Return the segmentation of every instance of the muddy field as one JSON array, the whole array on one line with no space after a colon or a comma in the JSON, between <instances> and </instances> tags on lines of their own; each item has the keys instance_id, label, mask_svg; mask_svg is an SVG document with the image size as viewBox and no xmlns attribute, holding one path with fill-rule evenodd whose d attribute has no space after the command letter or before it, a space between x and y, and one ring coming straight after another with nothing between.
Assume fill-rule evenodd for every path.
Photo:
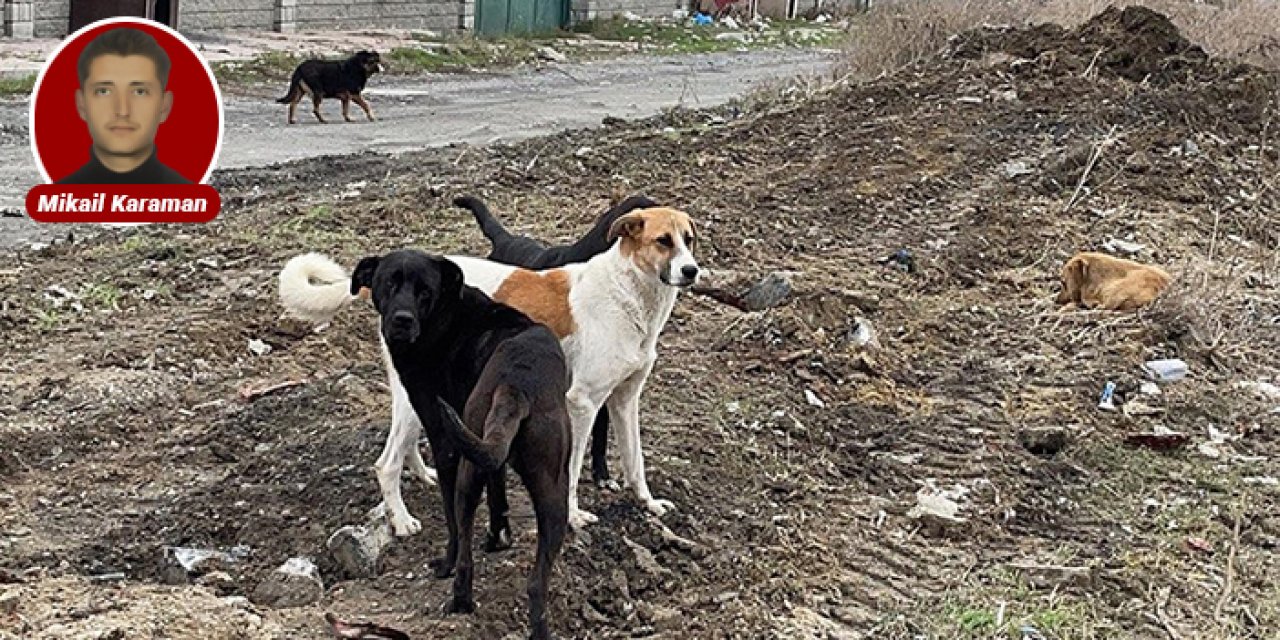
<instances>
[{"instance_id":1,"label":"muddy field","mask_svg":"<svg viewBox=\"0 0 1280 640\"><path fill-rule=\"evenodd\" d=\"M448 204L456 194L479 194L516 229L561 242L578 236L611 201L638 191L691 212L701 232L700 262L717 272L788 273L796 291L783 307L749 314L696 294L683 294L659 346L659 363L642 399L641 422L652 490L679 508L656 522L627 496L581 486L583 504L602 518L566 547L553 581L553 629L571 638L1275 638L1280 624L1280 396L1280 246L1275 77L1254 68L1208 58L1157 14L1106 12L1074 33L1053 28L964 34L941 56L870 84L786 90L773 98L490 148L460 147L393 158L371 154L219 174L226 209L218 222L199 229L140 228L18 255L1 267L0 476L0 638L327 638L324 613L375 621L421 638L518 638L525 630L524 582L532 559L533 523L522 517L513 549L477 556L477 615L442 617L449 582L432 579L425 564L444 550L436 490L407 479L405 498L425 530L392 546L376 579L346 579L323 547L337 527L358 522L380 501L372 468L390 419L372 309L359 304L319 335L281 319L273 279L290 255L319 249L350 265L363 255L402 246L478 254L487 248L468 216ZM1166 266L1178 280L1155 305L1135 314L1057 311L1057 269L1071 253L1116 240L1139 244L1138 259ZM288 610L256 606L245 599L268 573L294 555L314 558L327 589L320 603ZM240 545L249 551L204 585L166 586L165 546L228 551ZM1141 395L1143 361L1182 357L1190 376ZM1186 442L1168 451L1127 444L1127 436L1161 427L1185 434ZM955 520L918 514L917 500L941 492L960 506ZM246 402L240 391L293 380L305 382ZM1095 407L1105 382L1117 383L1117 412ZM911 252L912 270L881 262L900 248ZM876 341L860 347L858 326L873 327ZM528 510L513 478L510 493L517 512Z\"/></svg>"}]
</instances>

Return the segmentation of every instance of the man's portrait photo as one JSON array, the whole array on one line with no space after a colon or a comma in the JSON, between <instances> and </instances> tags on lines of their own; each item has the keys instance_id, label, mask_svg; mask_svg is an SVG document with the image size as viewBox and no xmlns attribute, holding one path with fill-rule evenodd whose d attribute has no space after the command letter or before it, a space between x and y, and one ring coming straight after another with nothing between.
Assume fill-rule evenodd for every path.
<instances>
[{"instance_id":1,"label":"man's portrait photo","mask_svg":"<svg viewBox=\"0 0 1280 640\"><path fill-rule=\"evenodd\" d=\"M164 48L149 34L137 29L123 27L106 31L94 38L81 53L77 67L79 84L74 97L77 112L88 128L92 141L89 161L56 184L189 184L193 182L159 161L157 156L156 135L160 125L168 119L175 99L167 87L172 63Z\"/></svg>"},{"instance_id":2,"label":"man's portrait photo","mask_svg":"<svg viewBox=\"0 0 1280 640\"><path fill-rule=\"evenodd\" d=\"M195 44L167 25L135 17L116 17L99 20L66 37L52 53L34 83L30 105L30 140L35 165L46 185L189 186L207 183L216 165L222 142L224 118L221 94L212 69Z\"/></svg>"}]
</instances>

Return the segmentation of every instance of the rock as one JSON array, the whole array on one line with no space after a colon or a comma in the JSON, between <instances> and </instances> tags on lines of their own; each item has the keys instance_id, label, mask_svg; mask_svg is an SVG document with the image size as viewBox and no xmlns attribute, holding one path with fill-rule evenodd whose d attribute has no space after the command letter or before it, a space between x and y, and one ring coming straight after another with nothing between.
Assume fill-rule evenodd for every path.
<instances>
[{"instance_id":1,"label":"rock","mask_svg":"<svg viewBox=\"0 0 1280 640\"><path fill-rule=\"evenodd\" d=\"M662 566L658 563L649 549L632 541L628 538L624 536L623 540L628 547L633 551L640 569L646 573L655 576L663 576L671 573L670 570Z\"/></svg>"},{"instance_id":2,"label":"rock","mask_svg":"<svg viewBox=\"0 0 1280 640\"><path fill-rule=\"evenodd\" d=\"M810 389L804 389L804 395L808 404L819 408L825 408L826 404Z\"/></svg>"},{"instance_id":3,"label":"rock","mask_svg":"<svg viewBox=\"0 0 1280 640\"><path fill-rule=\"evenodd\" d=\"M965 523L966 519L958 516L959 504L948 497L947 492L940 492L929 487L923 487L916 493L917 504L907 512L907 516L919 522L930 535L939 535L951 530L955 530Z\"/></svg>"},{"instance_id":4,"label":"rock","mask_svg":"<svg viewBox=\"0 0 1280 640\"><path fill-rule=\"evenodd\" d=\"M328 540L326 545L334 559L347 577L356 578L369 578L377 576L380 571L380 562L383 550L392 543L392 533L389 525L385 519L378 522L372 522L367 526L344 526L333 534Z\"/></svg>"},{"instance_id":5,"label":"rock","mask_svg":"<svg viewBox=\"0 0 1280 640\"><path fill-rule=\"evenodd\" d=\"M237 588L236 582L232 576L226 572L222 571L213 571L202 576L196 580L196 584L211 589L216 594L220 596L227 596L233 594Z\"/></svg>"},{"instance_id":6,"label":"rock","mask_svg":"<svg viewBox=\"0 0 1280 640\"><path fill-rule=\"evenodd\" d=\"M537 49L537 57L540 59L553 62L564 62L568 59L566 55L548 46L544 46Z\"/></svg>"},{"instance_id":7,"label":"rock","mask_svg":"<svg viewBox=\"0 0 1280 640\"><path fill-rule=\"evenodd\" d=\"M1136 255L1144 250L1145 246L1141 244L1117 239L1110 239L1102 245L1106 250L1114 254L1131 256Z\"/></svg>"},{"instance_id":8,"label":"rock","mask_svg":"<svg viewBox=\"0 0 1280 640\"><path fill-rule=\"evenodd\" d=\"M296 557L290 559L257 585L250 597L250 601L257 605L275 608L289 608L305 606L319 601L324 596L324 585L314 564L307 558Z\"/></svg>"},{"instance_id":9,"label":"rock","mask_svg":"<svg viewBox=\"0 0 1280 640\"><path fill-rule=\"evenodd\" d=\"M1034 171L1028 167L1027 162L1018 160L1020 161L1011 161L1007 163L1003 167L1006 177L1011 178L1015 178L1019 176L1034 173Z\"/></svg>"},{"instance_id":10,"label":"rock","mask_svg":"<svg viewBox=\"0 0 1280 640\"><path fill-rule=\"evenodd\" d=\"M1125 164L1125 169L1133 173L1144 174L1151 170L1153 164L1148 155L1142 151L1137 151L1127 158Z\"/></svg>"},{"instance_id":11,"label":"rock","mask_svg":"<svg viewBox=\"0 0 1280 640\"><path fill-rule=\"evenodd\" d=\"M165 584L176 585L189 584L193 578L215 571L224 571L239 560L247 555L249 551L247 547L237 546L229 552L183 547L165 547L163 551L164 555L162 560L161 579Z\"/></svg>"},{"instance_id":12,"label":"rock","mask_svg":"<svg viewBox=\"0 0 1280 640\"><path fill-rule=\"evenodd\" d=\"M267 355L272 351L272 347L270 345L259 339L251 339L248 343L248 348L254 355L261 356Z\"/></svg>"},{"instance_id":13,"label":"rock","mask_svg":"<svg viewBox=\"0 0 1280 640\"><path fill-rule=\"evenodd\" d=\"M772 272L753 285L743 296L742 299L747 311L757 311L778 306L788 297L792 289L790 281L786 276L777 272Z\"/></svg>"},{"instance_id":14,"label":"rock","mask_svg":"<svg viewBox=\"0 0 1280 640\"><path fill-rule=\"evenodd\" d=\"M1070 435L1067 430L1059 427L1049 427L1047 428L1034 428L1021 430L1018 435L1019 442L1028 452L1038 456L1053 456L1067 447L1070 441Z\"/></svg>"},{"instance_id":15,"label":"rock","mask_svg":"<svg viewBox=\"0 0 1280 640\"><path fill-rule=\"evenodd\" d=\"M735 31L716 34L715 39L719 41L737 41L742 43L746 43L750 42L751 38L750 34L745 32Z\"/></svg>"},{"instance_id":16,"label":"rock","mask_svg":"<svg viewBox=\"0 0 1280 640\"><path fill-rule=\"evenodd\" d=\"M869 320L860 316L854 318L854 323L850 333L849 342L855 347L875 350L881 347L873 327Z\"/></svg>"},{"instance_id":17,"label":"rock","mask_svg":"<svg viewBox=\"0 0 1280 640\"><path fill-rule=\"evenodd\" d=\"M20 600L18 592L15 590L0 594L0 616L8 616L16 613Z\"/></svg>"},{"instance_id":18,"label":"rock","mask_svg":"<svg viewBox=\"0 0 1280 640\"><path fill-rule=\"evenodd\" d=\"M659 605L652 606L650 617L650 622L658 632L673 632L684 627L684 617L679 610Z\"/></svg>"}]
</instances>

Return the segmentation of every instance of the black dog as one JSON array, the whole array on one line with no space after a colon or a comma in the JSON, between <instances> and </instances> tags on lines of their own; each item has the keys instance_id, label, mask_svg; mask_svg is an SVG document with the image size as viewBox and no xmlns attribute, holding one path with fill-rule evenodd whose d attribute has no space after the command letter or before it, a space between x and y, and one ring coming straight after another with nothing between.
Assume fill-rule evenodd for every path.
<instances>
[{"instance_id":1,"label":"black dog","mask_svg":"<svg viewBox=\"0 0 1280 640\"><path fill-rule=\"evenodd\" d=\"M320 112L320 104L324 98L339 98L342 102L342 115L347 122L353 121L349 114L349 103L353 101L362 108L371 122L375 120L369 105L362 95L368 78L376 73L385 71L377 52L361 50L344 61L336 61L312 59L301 63L293 73L287 94L276 102L289 105L288 124L296 124L296 107L305 95L311 95L313 102L313 114L322 123L326 122Z\"/></svg>"},{"instance_id":2,"label":"black dog","mask_svg":"<svg viewBox=\"0 0 1280 640\"><path fill-rule=\"evenodd\" d=\"M462 271L452 262L414 250L400 250L380 257L366 257L359 262L350 281L353 295L368 286L381 320L381 331L398 374L429 441L441 488L449 534L448 549L435 574L442 578L457 570L447 613L474 612L471 540L475 513L484 486L489 486L490 540L507 527L504 470L508 459L530 493L537 521L537 554L528 585L531 638L551 638L545 612L550 572L568 528L568 485L571 432L565 397L571 383L565 357L556 336L542 324L464 284ZM460 422L455 408L459 408L478 436Z\"/></svg>"},{"instance_id":3,"label":"black dog","mask_svg":"<svg viewBox=\"0 0 1280 640\"><path fill-rule=\"evenodd\" d=\"M655 202L642 195L627 198L601 215L592 229L574 244L550 247L533 238L511 234L491 213L484 202L477 198L469 196L456 198L453 203L472 212L482 231L492 244L492 251L486 259L534 270L552 268L585 261L609 249L608 232L615 220L632 211L660 206ZM593 481L602 488L611 482L606 459L609 420L607 409L601 408L593 424L591 449Z\"/></svg>"}]
</instances>

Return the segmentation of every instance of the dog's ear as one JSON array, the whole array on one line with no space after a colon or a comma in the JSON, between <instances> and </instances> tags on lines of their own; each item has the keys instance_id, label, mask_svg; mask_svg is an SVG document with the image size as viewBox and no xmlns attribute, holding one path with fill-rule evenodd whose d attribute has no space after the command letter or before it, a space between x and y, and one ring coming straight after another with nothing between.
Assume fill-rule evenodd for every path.
<instances>
[{"instance_id":1,"label":"dog's ear","mask_svg":"<svg viewBox=\"0 0 1280 640\"><path fill-rule=\"evenodd\" d=\"M372 289L374 276L382 258L378 256L369 256L360 260L355 269L351 278L350 291L350 295L356 295L360 293L361 289L367 288Z\"/></svg>"},{"instance_id":2,"label":"dog's ear","mask_svg":"<svg viewBox=\"0 0 1280 640\"><path fill-rule=\"evenodd\" d=\"M442 258L437 258L441 276L441 298L446 299L450 298L459 299L463 296L463 292L464 276L459 266L448 259Z\"/></svg>"},{"instance_id":3,"label":"dog's ear","mask_svg":"<svg viewBox=\"0 0 1280 640\"><path fill-rule=\"evenodd\" d=\"M645 222L644 218L640 211L634 211L618 218L610 227L607 238L607 242L611 244L620 237L637 237L643 230Z\"/></svg>"}]
</instances>

